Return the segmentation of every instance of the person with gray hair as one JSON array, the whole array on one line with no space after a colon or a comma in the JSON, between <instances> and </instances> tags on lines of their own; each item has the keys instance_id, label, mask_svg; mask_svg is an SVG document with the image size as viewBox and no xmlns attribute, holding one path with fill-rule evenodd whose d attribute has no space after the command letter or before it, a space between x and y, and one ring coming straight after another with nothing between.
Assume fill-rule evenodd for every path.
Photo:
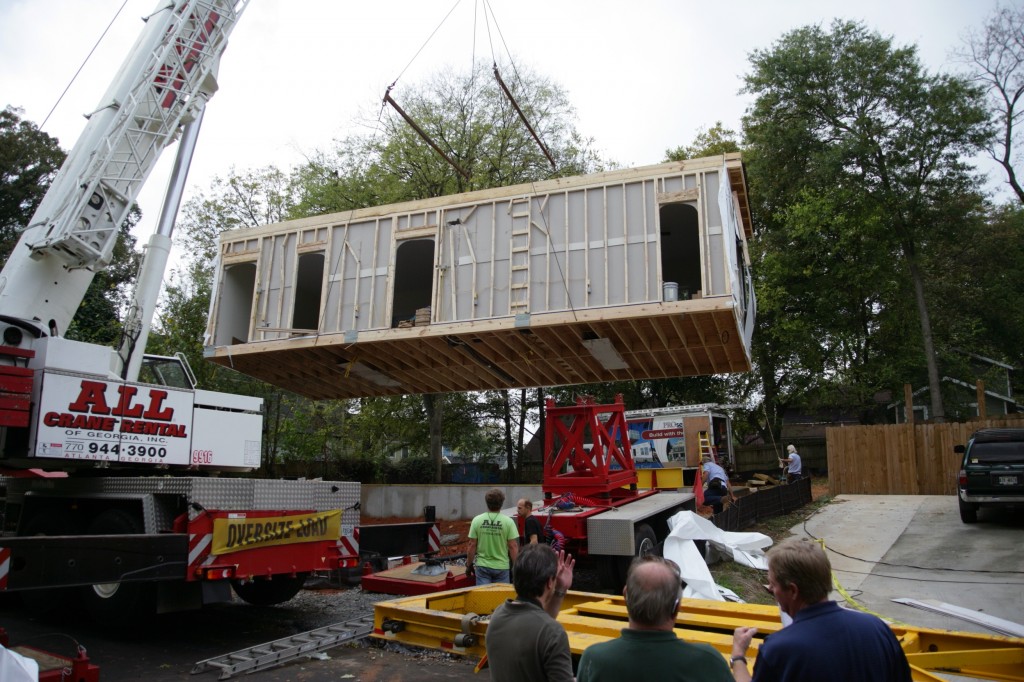
<instances>
[{"instance_id":1,"label":"person with gray hair","mask_svg":"<svg viewBox=\"0 0 1024 682\"><path fill-rule=\"evenodd\" d=\"M573 580L574 558L563 551L555 552L548 544L528 544L519 554L514 565L513 578L517 598L507 600L495 610L488 625L485 643L492 682L573 682L572 658L566 631L556 620L564 597Z\"/></svg>"},{"instance_id":2,"label":"person with gray hair","mask_svg":"<svg viewBox=\"0 0 1024 682\"><path fill-rule=\"evenodd\" d=\"M653 555L636 558L630 567L623 593L629 619L627 628L621 630L619 638L591 645L583 652L578 668L578 682L618 682L622 680L633 682L732 682L733 678L722 654L708 644L686 642L678 638L674 631L682 593L682 582L679 568L673 561Z\"/></svg>"},{"instance_id":3,"label":"person with gray hair","mask_svg":"<svg viewBox=\"0 0 1024 682\"><path fill-rule=\"evenodd\" d=\"M792 481L800 479L803 475L802 468L802 461L794 444L787 445L787 456L779 461L787 466L786 476L788 481Z\"/></svg>"},{"instance_id":4,"label":"person with gray hair","mask_svg":"<svg viewBox=\"0 0 1024 682\"><path fill-rule=\"evenodd\" d=\"M823 548L810 538L789 538L767 551L769 588L778 602L781 612L792 618L792 623L766 637L759 648L751 677L745 655L758 629L751 627L739 627L734 632L731 663L737 682L817 682L821 680L843 680L847 682L911 682L911 674L908 662L899 642L889 626L876 616L844 608L828 599L832 583L831 565Z\"/></svg>"}]
</instances>

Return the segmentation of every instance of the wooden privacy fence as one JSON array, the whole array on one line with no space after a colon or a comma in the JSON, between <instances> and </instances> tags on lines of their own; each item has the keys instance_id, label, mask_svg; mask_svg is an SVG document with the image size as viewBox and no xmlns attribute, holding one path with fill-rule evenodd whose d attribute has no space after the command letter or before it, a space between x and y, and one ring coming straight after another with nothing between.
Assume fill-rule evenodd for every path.
<instances>
[{"instance_id":1,"label":"wooden privacy fence","mask_svg":"<svg viewBox=\"0 0 1024 682\"><path fill-rule=\"evenodd\" d=\"M951 495L956 493L956 479L960 464L960 456L953 452L954 445L965 444L972 433L980 428L997 427L1024 428L1024 416L1013 415L997 419L975 419L965 423L906 424L832 427L826 429L826 439L830 494L894 494Z\"/></svg>"}]
</instances>

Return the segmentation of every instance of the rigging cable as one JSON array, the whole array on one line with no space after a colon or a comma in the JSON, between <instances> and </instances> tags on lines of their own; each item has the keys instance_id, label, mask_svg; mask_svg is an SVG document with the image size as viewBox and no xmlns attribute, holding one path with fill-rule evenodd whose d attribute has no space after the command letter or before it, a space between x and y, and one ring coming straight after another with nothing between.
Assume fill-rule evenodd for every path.
<instances>
[{"instance_id":1,"label":"rigging cable","mask_svg":"<svg viewBox=\"0 0 1024 682\"><path fill-rule=\"evenodd\" d=\"M81 72L119 15L126 5L128 0L124 0L122 4L99 37L96 42L83 61L43 121L39 126L39 131L44 128L48 120L62 100Z\"/></svg>"},{"instance_id":2,"label":"rigging cable","mask_svg":"<svg viewBox=\"0 0 1024 682\"><path fill-rule=\"evenodd\" d=\"M384 97L380 115L383 114L384 105L390 104L396 111L431 148L438 154L455 170L467 180L471 179L470 174L462 168L431 139L428 135L398 104L391 96L390 93L405 72L451 15L455 8L460 4L461 0L457 0L438 25L417 51L395 79L388 87Z\"/></svg>"},{"instance_id":3,"label":"rigging cable","mask_svg":"<svg viewBox=\"0 0 1024 682\"><path fill-rule=\"evenodd\" d=\"M505 92L507 96L520 115L521 119L551 163L553 170L557 172L557 166L546 146L535 133L506 87L498 72L493 39L491 32L490 21L494 21L494 28L496 32L507 57L516 81L522 88L523 83L504 37L489 1L484 0L485 16L489 13L490 19L486 24L492 61L495 65L494 72L499 84ZM566 276L562 268L561 262L551 240L551 230L545 213L541 209L540 214L544 224L544 231L549 250L553 255L566 295L566 300L575 321L579 320L573 303ZM536 182L530 179L531 192L532 196L537 196ZM566 238L568 246L568 233Z\"/></svg>"},{"instance_id":4,"label":"rigging cable","mask_svg":"<svg viewBox=\"0 0 1024 682\"><path fill-rule=\"evenodd\" d=\"M531 124L510 90L501 77L494 52L493 40L490 34L490 21L487 25L489 42L493 66L493 73L501 89L514 108L523 123L550 163L553 171L557 171L557 164L549 150ZM522 86L522 80L518 73L510 51L498 24L488 0L484 0L485 12L490 9L490 15L509 61L515 80Z\"/></svg>"}]
</instances>

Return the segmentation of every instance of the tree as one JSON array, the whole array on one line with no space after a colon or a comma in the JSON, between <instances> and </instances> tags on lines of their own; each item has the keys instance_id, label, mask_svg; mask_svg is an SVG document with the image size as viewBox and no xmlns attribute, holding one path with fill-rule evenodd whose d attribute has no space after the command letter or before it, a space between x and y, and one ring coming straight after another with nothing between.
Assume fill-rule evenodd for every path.
<instances>
[{"instance_id":1,"label":"tree","mask_svg":"<svg viewBox=\"0 0 1024 682\"><path fill-rule=\"evenodd\" d=\"M970 31L965 41L965 47L956 54L973 70L972 78L987 91L989 109L997 129L988 148L991 155L1004 169L1008 183L1020 202L1024 205L1024 190L1015 168L1021 161L1021 133L1019 125L1024 114L1024 30L1024 6L998 7L987 20L981 32Z\"/></svg>"},{"instance_id":2,"label":"tree","mask_svg":"<svg viewBox=\"0 0 1024 682\"><path fill-rule=\"evenodd\" d=\"M807 26L786 34L770 50L757 50L751 55L752 72L745 77L745 91L758 97L744 120L751 188L760 227L758 332L767 331L759 343L762 378L777 383L786 378L793 388L860 387L853 399L862 404L886 380L888 353L906 358L908 306L915 311L916 330L931 392L933 418L943 420L938 364L927 293L928 272L924 270L931 238L937 231L957 229L952 209L965 193L977 192L977 184L964 160L985 142L989 129L980 89L959 78L924 73L913 47L900 48L858 23L835 21L829 31ZM774 341L792 353L783 357L763 344ZM800 380L794 382L793 371L804 372Z\"/></svg>"},{"instance_id":3,"label":"tree","mask_svg":"<svg viewBox=\"0 0 1024 682\"><path fill-rule=\"evenodd\" d=\"M318 152L297 170L299 197L293 217L303 216L432 197L596 171L601 166L589 140L582 138L574 126L575 114L563 90L546 79L521 69L510 89L558 165L553 168L485 68L469 74L441 73L421 85L395 92L402 108L416 123L469 177L460 174L390 108L382 110L380 120L371 122L376 134L348 137L328 152Z\"/></svg>"},{"instance_id":4,"label":"tree","mask_svg":"<svg viewBox=\"0 0 1024 682\"><path fill-rule=\"evenodd\" d=\"M666 151L666 161L679 161L741 151L740 145L737 139L737 132L723 127L722 121L718 121L709 129L702 128L698 130L694 140L690 145L682 146Z\"/></svg>"},{"instance_id":5,"label":"tree","mask_svg":"<svg viewBox=\"0 0 1024 682\"><path fill-rule=\"evenodd\" d=\"M0 262L6 262L20 235L20 231L26 227L65 158L66 154L60 147L57 139L39 130L33 122L22 120L22 110L9 106L0 112Z\"/></svg>"}]
</instances>

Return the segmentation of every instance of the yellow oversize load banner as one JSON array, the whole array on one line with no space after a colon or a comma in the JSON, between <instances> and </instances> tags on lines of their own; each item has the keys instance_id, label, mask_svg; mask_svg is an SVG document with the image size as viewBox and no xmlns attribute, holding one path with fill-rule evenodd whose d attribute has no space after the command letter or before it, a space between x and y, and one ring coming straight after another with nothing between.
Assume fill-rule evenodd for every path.
<instances>
[{"instance_id":1,"label":"yellow oversize load banner","mask_svg":"<svg viewBox=\"0 0 1024 682\"><path fill-rule=\"evenodd\" d=\"M279 545L283 545L330 540L336 540L340 537L341 521L341 510L331 510L330 511L279 517L217 518L213 520L213 534L211 554L218 555L236 551Z\"/></svg>"}]
</instances>

